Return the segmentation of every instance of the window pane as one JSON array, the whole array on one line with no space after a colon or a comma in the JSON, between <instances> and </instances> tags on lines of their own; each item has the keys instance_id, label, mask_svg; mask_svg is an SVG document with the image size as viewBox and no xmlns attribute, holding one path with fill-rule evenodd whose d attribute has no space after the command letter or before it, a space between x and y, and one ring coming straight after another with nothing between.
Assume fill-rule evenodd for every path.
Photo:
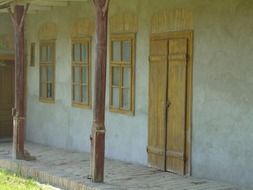
<instances>
[{"instance_id":1,"label":"window pane","mask_svg":"<svg viewBox=\"0 0 253 190\"><path fill-rule=\"evenodd\" d=\"M131 59L131 41L123 41L123 61L130 63Z\"/></svg>"},{"instance_id":2,"label":"window pane","mask_svg":"<svg viewBox=\"0 0 253 190\"><path fill-rule=\"evenodd\" d=\"M89 67L86 66L82 67L82 82L83 84L87 84L88 82L88 68Z\"/></svg>"},{"instance_id":3,"label":"window pane","mask_svg":"<svg viewBox=\"0 0 253 190\"><path fill-rule=\"evenodd\" d=\"M73 100L77 102L80 102L81 101L80 92L80 85L74 85L73 88Z\"/></svg>"},{"instance_id":4,"label":"window pane","mask_svg":"<svg viewBox=\"0 0 253 190\"><path fill-rule=\"evenodd\" d=\"M87 85L82 85L82 102L88 104L88 96Z\"/></svg>"},{"instance_id":5,"label":"window pane","mask_svg":"<svg viewBox=\"0 0 253 190\"><path fill-rule=\"evenodd\" d=\"M40 83L40 97L45 98L46 98L46 95L47 87L46 83Z\"/></svg>"},{"instance_id":6,"label":"window pane","mask_svg":"<svg viewBox=\"0 0 253 190\"><path fill-rule=\"evenodd\" d=\"M112 85L115 86L119 86L120 84L120 67L112 67Z\"/></svg>"},{"instance_id":7,"label":"window pane","mask_svg":"<svg viewBox=\"0 0 253 190\"><path fill-rule=\"evenodd\" d=\"M123 71L123 86L127 88L131 87L130 86L131 77L130 76L130 68L124 68Z\"/></svg>"},{"instance_id":8,"label":"window pane","mask_svg":"<svg viewBox=\"0 0 253 190\"><path fill-rule=\"evenodd\" d=\"M48 67L47 72L47 78L48 82L53 82L54 79L53 74L53 67L49 66L51 67Z\"/></svg>"},{"instance_id":9,"label":"window pane","mask_svg":"<svg viewBox=\"0 0 253 190\"><path fill-rule=\"evenodd\" d=\"M79 44L74 44L74 61L80 61L80 44L78 43Z\"/></svg>"},{"instance_id":10,"label":"window pane","mask_svg":"<svg viewBox=\"0 0 253 190\"><path fill-rule=\"evenodd\" d=\"M40 72L40 77L41 81L39 82L46 82L47 80L47 74L46 67L42 67L41 65L40 69L41 67Z\"/></svg>"},{"instance_id":11,"label":"window pane","mask_svg":"<svg viewBox=\"0 0 253 190\"><path fill-rule=\"evenodd\" d=\"M48 83L47 86L47 97L49 98L53 98L53 84L52 83Z\"/></svg>"},{"instance_id":12,"label":"window pane","mask_svg":"<svg viewBox=\"0 0 253 190\"><path fill-rule=\"evenodd\" d=\"M123 108L129 110L130 108L130 90L126 88L127 89L123 89Z\"/></svg>"},{"instance_id":13,"label":"window pane","mask_svg":"<svg viewBox=\"0 0 253 190\"><path fill-rule=\"evenodd\" d=\"M74 83L79 83L79 85L81 81L80 80L80 67L73 67L73 75Z\"/></svg>"},{"instance_id":14,"label":"window pane","mask_svg":"<svg viewBox=\"0 0 253 190\"><path fill-rule=\"evenodd\" d=\"M113 61L121 61L121 45L120 41L113 41L112 44L113 51L112 52L112 57Z\"/></svg>"},{"instance_id":15,"label":"window pane","mask_svg":"<svg viewBox=\"0 0 253 190\"><path fill-rule=\"evenodd\" d=\"M40 54L41 52L40 58L42 62L47 62L47 46L43 45L41 46L41 50Z\"/></svg>"},{"instance_id":16,"label":"window pane","mask_svg":"<svg viewBox=\"0 0 253 190\"><path fill-rule=\"evenodd\" d=\"M82 49L82 62L83 62L87 63L88 61L87 62L88 58L87 53L88 47L87 49L87 44L83 44L81 45Z\"/></svg>"},{"instance_id":17,"label":"window pane","mask_svg":"<svg viewBox=\"0 0 253 190\"><path fill-rule=\"evenodd\" d=\"M48 51L48 62L52 62L53 60L53 49L51 45L49 45L47 51L48 49L47 53Z\"/></svg>"},{"instance_id":18,"label":"window pane","mask_svg":"<svg viewBox=\"0 0 253 190\"><path fill-rule=\"evenodd\" d=\"M112 88L112 106L115 108L119 108L119 88Z\"/></svg>"},{"instance_id":19,"label":"window pane","mask_svg":"<svg viewBox=\"0 0 253 190\"><path fill-rule=\"evenodd\" d=\"M75 61L74 57L75 55L75 44L72 44L72 61Z\"/></svg>"}]
</instances>

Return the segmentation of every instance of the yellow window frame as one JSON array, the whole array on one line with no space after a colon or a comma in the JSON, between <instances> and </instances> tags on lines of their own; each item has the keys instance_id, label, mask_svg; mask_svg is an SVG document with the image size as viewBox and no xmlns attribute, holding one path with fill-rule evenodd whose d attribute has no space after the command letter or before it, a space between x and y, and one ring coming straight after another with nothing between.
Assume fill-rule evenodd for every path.
<instances>
[{"instance_id":1,"label":"yellow window frame","mask_svg":"<svg viewBox=\"0 0 253 190\"><path fill-rule=\"evenodd\" d=\"M110 39L110 61L109 80L110 78L109 87L109 110L112 112L124 114L133 116L135 111L135 55L136 55L135 51L136 47L135 40L135 33L131 33L127 34L111 34ZM129 80L130 86L129 88L130 92L130 100L129 105L130 103L130 108L128 109L124 109L123 106L123 88L124 90L123 83L123 72L124 68L129 68L130 70L130 82ZM117 108L116 109L113 105L113 88L114 88L112 84L113 76L113 67L119 67L120 69L119 93L119 107ZM125 41L130 41L131 43L131 53L130 64L125 64L127 63L122 60L123 54L123 47L122 42ZM121 51L120 49L121 55L121 61L114 61L113 58L113 42L115 41L120 41L121 45Z\"/></svg>"},{"instance_id":2,"label":"yellow window frame","mask_svg":"<svg viewBox=\"0 0 253 190\"><path fill-rule=\"evenodd\" d=\"M87 37L83 38L74 38L72 39L71 48L71 74L72 77L71 82L71 86L72 102L72 106L74 107L81 108L85 108L90 109L92 104L91 105L92 100L91 93L91 39L90 37ZM74 44L83 44L87 45L87 62L84 62L82 59L82 51L80 47L80 61L75 61L73 56L74 52ZM84 94L83 96L82 86L84 85L82 76L83 72L82 69L83 67L87 67L87 84L85 84L86 87L87 85L87 94L88 102L86 103L82 102L83 98ZM79 67L80 71L80 83L75 83L74 78L75 76L73 71L75 67ZM80 88L80 100L82 101L75 101L74 98L74 86L79 86Z\"/></svg>"},{"instance_id":3,"label":"yellow window frame","mask_svg":"<svg viewBox=\"0 0 253 190\"><path fill-rule=\"evenodd\" d=\"M41 102L48 103L54 103L55 101L55 57L56 51L55 44L55 40L41 40L39 46L39 99ZM46 72L50 66L53 70L52 75L53 73L52 81L49 81L47 78L45 82L42 81L41 76L42 67L46 68ZM51 54L52 60L50 61L43 61L42 58L42 47L44 46L48 47L47 48L51 46L52 47L52 51ZM46 86L50 83L51 85L52 83L52 97L43 97L42 94L42 85L46 82ZM48 94L48 89L46 88L46 90L45 94ZM48 55L48 48L47 50L47 57ZM47 76L47 73L46 74Z\"/></svg>"}]
</instances>

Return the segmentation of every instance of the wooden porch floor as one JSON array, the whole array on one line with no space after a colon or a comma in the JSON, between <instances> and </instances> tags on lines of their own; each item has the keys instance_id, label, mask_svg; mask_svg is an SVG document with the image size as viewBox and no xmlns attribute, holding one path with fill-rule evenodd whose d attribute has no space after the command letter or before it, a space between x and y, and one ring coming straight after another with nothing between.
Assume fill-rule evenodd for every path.
<instances>
[{"instance_id":1,"label":"wooden porch floor","mask_svg":"<svg viewBox=\"0 0 253 190\"><path fill-rule=\"evenodd\" d=\"M142 190L146 189L155 190L229 190L235 190L238 189L229 185L207 180L199 179L191 177L184 177L150 168L144 166L122 162L116 160L106 159L105 166L105 183L101 184L94 184L88 179L89 169L89 154L85 153L73 152L41 145L30 143L26 143L26 149L33 155L37 157L37 161L17 161L11 159L11 143L0 143L0 168L3 168L17 172L23 176L27 177L30 176L43 183L49 184L68 190L127 190L125 189L134 190Z\"/></svg>"}]
</instances>

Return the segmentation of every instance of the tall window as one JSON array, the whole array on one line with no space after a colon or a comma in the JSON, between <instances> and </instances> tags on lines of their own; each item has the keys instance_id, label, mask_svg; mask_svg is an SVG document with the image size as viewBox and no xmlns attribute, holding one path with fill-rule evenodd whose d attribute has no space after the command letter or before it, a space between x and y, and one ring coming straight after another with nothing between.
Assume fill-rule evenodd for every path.
<instances>
[{"instance_id":1,"label":"tall window","mask_svg":"<svg viewBox=\"0 0 253 190\"><path fill-rule=\"evenodd\" d=\"M55 93L55 42L53 41L41 41L40 44L40 100L43 101L48 102L52 102L54 101Z\"/></svg>"},{"instance_id":2,"label":"tall window","mask_svg":"<svg viewBox=\"0 0 253 190\"><path fill-rule=\"evenodd\" d=\"M72 102L73 106L82 107L87 107L89 108L91 104L90 87L90 40L88 39L75 39L77 40L72 40Z\"/></svg>"},{"instance_id":3,"label":"tall window","mask_svg":"<svg viewBox=\"0 0 253 190\"><path fill-rule=\"evenodd\" d=\"M112 35L110 44L111 48L110 63L110 111L114 112L127 113L134 114L134 88L135 58L135 34L124 34L122 35Z\"/></svg>"}]
</instances>

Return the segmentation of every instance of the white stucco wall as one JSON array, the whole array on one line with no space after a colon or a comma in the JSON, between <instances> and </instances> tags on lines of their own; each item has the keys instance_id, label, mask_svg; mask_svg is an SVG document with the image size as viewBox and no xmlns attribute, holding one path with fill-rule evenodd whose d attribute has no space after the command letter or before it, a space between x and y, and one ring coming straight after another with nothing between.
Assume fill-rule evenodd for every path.
<instances>
[{"instance_id":1,"label":"white stucco wall","mask_svg":"<svg viewBox=\"0 0 253 190\"><path fill-rule=\"evenodd\" d=\"M109 112L108 103L108 92L107 90L106 119L106 157L144 164L147 164L147 155L146 151L148 123L148 59L151 18L155 12L165 9L184 8L193 11L194 49L193 72L193 106L192 137L192 176L219 180L235 184L248 189L253 188L253 167L252 163L253 152L252 148L253 140L253 103L252 99L253 67L253 34L253 4L251 0L161 0L157 1L149 0L111 0L110 15L128 10L137 14L139 23L136 39L136 93L135 116L128 116ZM27 22L27 43L36 42L36 67L28 67L27 120L26 139L31 141L58 147L86 151L90 150L89 136L92 123L92 110L73 108L71 104L71 41L70 32L73 22L80 17L95 17L89 4L73 4L68 8L55 8L51 11L29 16ZM57 23L58 35L56 41L56 104L47 104L39 102L39 60L38 52L39 48L38 31L41 24L50 21ZM92 62L94 64L95 38L93 35L92 44ZM94 66L92 66L92 76L94 76Z\"/></svg>"}]
</instances>

